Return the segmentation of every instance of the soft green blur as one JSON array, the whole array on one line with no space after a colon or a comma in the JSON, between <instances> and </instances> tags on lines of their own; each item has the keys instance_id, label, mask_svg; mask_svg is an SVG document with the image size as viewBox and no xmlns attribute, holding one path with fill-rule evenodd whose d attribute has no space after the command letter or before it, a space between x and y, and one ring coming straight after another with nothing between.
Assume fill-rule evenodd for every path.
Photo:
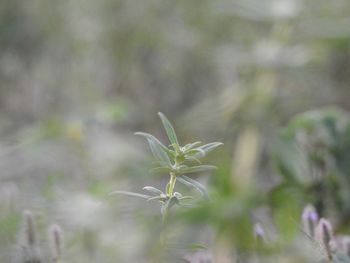
<instances>
[{"instance_id":1,"label":"soft green blur","mask_svg":"<svg viewBox=\"0 0 350 263\"><path fill-rule=\"evenodd\" d=\"M349 232L350 213L349 198L350 118L347 112L350 108L350 2L346 0L231 0L200 1L180 0L98 0L57 1L39 0L1 0L0 5L0 262L16 262L23 240L23 210L31 210L35 218L37 232L44 262L49 258L50 245L47 230L52 223L60 225L64 233L64 254L62 262L185 262L197 262L203 254L213 262L270 262L318 262L321 252L307 242L301 230L300 217L303 207L308 203L313 203L321 215L331 220L336 234ZM191 209L174 209L167 225L162 225L157 204L132 197L110 196L110 192L117 190L141 192L144 185L155 185L164 190L169 175L151 175L152 158L145 142L132 134L138 130L152 133L164 143L168 143L157 116L158 111L164 112L173 124L182 145L199 140L204 142L223 141L225 146L208 156L205 161L218 167L218 171L192 176L207 187L212 200ZM260 223L265 227L267 244L259 244L253 233L254 223ZM159 249L159 235L166 230L175 243L171 249ZM182 191L190 193L191 189L184 187Z\"/></svg>"}]
</instances>

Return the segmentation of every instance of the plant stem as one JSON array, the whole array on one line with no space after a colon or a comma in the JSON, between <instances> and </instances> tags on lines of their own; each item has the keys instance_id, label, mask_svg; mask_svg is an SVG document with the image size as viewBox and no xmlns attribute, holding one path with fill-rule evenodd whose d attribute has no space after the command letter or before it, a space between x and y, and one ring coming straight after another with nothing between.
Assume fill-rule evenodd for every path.
<instances>
[{"instance_id":1,"label":"plant stem","mask_svg":"<svg viewBox=\"0 0 350 263\"><path fill-rule=\"evenodd\" d=\"M174 173L170 173L170 180L168 184L167 194L171 197L172 196L173 196L174 189L175 187L176 179L176 175Z\"/></svg>"}]
</instances>

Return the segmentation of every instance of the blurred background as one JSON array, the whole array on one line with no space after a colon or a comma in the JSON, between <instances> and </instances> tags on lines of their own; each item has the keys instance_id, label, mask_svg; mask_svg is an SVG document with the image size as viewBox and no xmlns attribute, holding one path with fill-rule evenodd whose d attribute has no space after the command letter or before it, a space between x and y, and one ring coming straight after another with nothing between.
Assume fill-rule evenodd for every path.
<instances>
[{"instance_id":1,"label":"blurred background","mask_svg":"<svg viewBox=\"0 0 350 263\"><path fill-rule=\"evenodd\" d=\"M153 262L151 238L157 228L153 222L158 220L159 208L157 204L144 202L134 198L110 196L112 190L125 190L141 192L144 185L154 185L164 188L168 177L150 175L151 157L145 141L132 135L136 131L147 131L166 143L166 137L157 115L160 110L171 120L183 144L199 140L204 142L221 141L226 145L208 157L208 162L219 167L218 172L197 177L209 187L214 199L213 204L184 215L189 221L178 228L179 240L194 238L224 255L232 245L242 251L251 250L250 225L262 220L270 231L272 241L283 232L283 246L295 238L302 207L309 202L314 203L321 214L334 218L338 228L346 232L350 211L347 201L349 180L347 159L350 152L348 117L346 111L350 109L350 2L346 0L271 0L265 1L253 0L179 1L155 0L134 1L118 0L83 1L1 0L0 5L0 262L15 262L13 256L22 224L22 211L28 209L34 213L42 247L46 247L46 228L53 223L60 224L65 234L65 261L73 262ZM232 259L217 259L212 262L237 262ZM303 112L310 112L295 121L290 121ZM330 178L330 183L319 180L325 177ZM282 262L303 262L300 257L296 260ZM182 229L188 224L191 231ZM304 148L293 146L300 143Z\"/></svg>"}]
</instances>

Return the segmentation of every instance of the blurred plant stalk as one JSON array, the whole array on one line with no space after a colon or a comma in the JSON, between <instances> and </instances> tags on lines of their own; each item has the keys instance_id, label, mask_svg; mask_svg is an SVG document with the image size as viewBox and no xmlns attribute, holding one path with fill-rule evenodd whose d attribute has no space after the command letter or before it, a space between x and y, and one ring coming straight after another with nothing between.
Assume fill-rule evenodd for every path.
<instances>
[{"instance_id":1,"label":"blurred plant stalk","mask_svg":"<svg viewBox=\"0 0 350 263\"><path fill-rule=\"evenodd\" d=\"M260 155L261 143L260 144L261 137L256 128L254 127L247 127L240 133L237 140L237 144L234 150L234 155L232 165L232 172L231 177L233 186L242 192L246 192L253 188L254 180L254 175L256 174L257 164Z\"/></svg>"},{"instance_id":2,"label":"blurred plant stalk","mask_svg":"<svg viewBox=\"0 0 350 263\"><path fill-rule=\"evenodd\" d=\"M254 178L258 171L259 163L263 145L262 142L263 137L259 128L256 124L248 124L240 130L237 138L237 142L234 149L231 172L231 181L234 187L238 189L241 193L254 189ZM253 87L254 100L252 105L257 108L260 113L265 111L275 98L275 95L278 88L277 79L278 79L276 67L266 65L257 70L251 84L247 83L248 86L252 85ZM273 25L267 41L276 42L282 47L288 44L293 32L293 27L291 22L287 20L277 20ZM238 103L234 103L232 110L229 115L233 115L238 108L234 105Z\"/></svg>"}]
</instances>

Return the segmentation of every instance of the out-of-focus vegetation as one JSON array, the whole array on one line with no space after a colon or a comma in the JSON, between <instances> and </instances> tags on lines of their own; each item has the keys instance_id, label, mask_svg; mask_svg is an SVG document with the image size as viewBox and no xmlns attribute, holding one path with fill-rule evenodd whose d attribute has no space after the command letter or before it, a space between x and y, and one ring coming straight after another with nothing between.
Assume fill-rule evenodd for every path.
<instances>
[{"instance_id":1,"label":"out-of-focus vegetation","mask_svg":"<svg viewBox=\"0 0 350 263\"><path fill-rule=\"evenodd\" d=\"M164 256L168 258L166 262L240 262L321 262L329 257L328 249L316 235L305 234L301 218L303 208L309 203L315 206L318 216L327 218L332 224L331 257L334 262L346 262L347 236L349 229L349 190L350 119L348 114L350 93L350 2L345 0L267 0L166 1L154 0L135 1L117 0L84 1L2 0L0 7L0 262L19 262L28 256L28 249L33 243L25 230L29 217L36 230L35 248L44 262L51 260L67 262L152 262ZM156 114L162 110L172 121L183 144L196 140L224 142L224 146L207 158L219 168L214 173L194 177L208 188L211 201L190 209L176 208L165 227L159 223L159 207L152 203L145 205L137 199L108 195L115 189L137 191L149 183L163 190L169 178L150 174L151 159L142 141L131 135L138 130L150 132L165 143L166 135L160 131ZM62 254L58 257L52 232L49 236L46 229L52 224L58 224L63 233ZM166 250L157 248L159 236L164 230L172 237L174 247ZM323 236L329 230L328 221L320 220L318 228ZM195 244L191 249L184 244ZM185 187L182 192L192 192Z\"/></svg>"}]
</instances>

